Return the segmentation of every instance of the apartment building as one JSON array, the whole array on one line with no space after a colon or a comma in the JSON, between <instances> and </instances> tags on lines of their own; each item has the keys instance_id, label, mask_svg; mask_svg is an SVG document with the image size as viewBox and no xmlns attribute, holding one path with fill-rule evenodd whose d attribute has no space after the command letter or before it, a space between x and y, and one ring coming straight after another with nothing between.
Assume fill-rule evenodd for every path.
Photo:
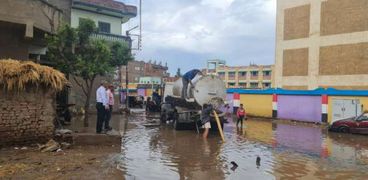
<instances>
[{"instance_id":1,"label":"apartment building","mask_svg":"<svg viewBox=\"0 0 368 180\"><path fill-rule=\"evenodd\" d=\"M90 19L94 21L99 31L93 34L93 38L106 40L111 42L114 41L118 41L124 43L128 43L129 46L131 46L131 38L125 35L122 29L122 24L126 23L132 18L137 16L137 7L133 6L127 5L121 2L113 0L73 0L71 12L71 26L77 28L81 19Z\"/></svg>"},{"instance_id":2,"label":"apartment building","mask_svg":"<svg viewBox=\"0 0 368 180\"><path fill-rule=\"evenodd\" d=\"M264 89L271 88L272 86L272 70L273 66L269 65L251 65L249 66L221 66L217 68L216 72L218 76L222 79L223 79L226 84L227 88L231 88L254 89Z\"/></svg>"},{"instance_id":3,"label":"apartment building","mask_svg":"<svg viewBox=\"0 0 368 180\"><path fill-rule=\"evenodd\" d=\"M108 44L112 44L114 42L119 42L127 45L131 48L131 38L124 32L122 28L122 24L126 23L132 18L137 17L137 7L125 4L120 1L110 0L72 0L70 25L74 28L78 27L81 20L85 19L89 19L95 22L98 31L92 34L92 38L106 41ZM99 82L103 79L111 81L116 88L116 93L118 93L118 90L121 83L121 73L119 68L116 68L115 74L102 77L98 76L95 81L96 82L93 86L93 89L97 89L99 85ZM73 85L76 83L72 80L70 81L73 87L70 93L70 102L75 104L80 105L80 102L84 102L85 96L81 92L83 91L77 85ZM91 99L95 100L94 99L95 94L92 94ZM94 102L90 104L93 106Z\"/></svg>"},{"instance_id":4,"label":"apartment building","mask_svg":"<svg viewBox=\"0 0 368 180\"><path fill-rule=\"evenodd\" d=\"M231 88L254 89L265 89L273 87L273 65L261 65L251 64L248 66L227 66L226 61L217 59L207 60L207 68L201 70L203 73L209 75L218 75L222 79L223 79L226 84L226 88Z\"/></svg>"},{"instance_id":5,"label":"apartment building","mask_svg":"<svg viewBox=\"0 0 368 180\"><path fill-rule=\"evenodd\" d=\"M275 69L275 84L277 88L294 89L314 89L320 87L330 87L340 89L368 89L368 0L277 0L276 62Z\"/></svg>"},{"instance_id":6,"label":"apartment building","mask_svg":"<svg viewBox=\"0 0 368 180\"><path fill-rule=\"evenodd\" d=\"M169 73L167 72L168 68L166 64L164 66L160 63L149 61L150 62L138 61L131 61L127 63L129 64L127 69L126 66L122 66L121 69L121 81L122 87L125 87L126 81L128 79L129 84L137 84L144 81L140 81L141 77L146 77L142 79L148 79L146 78L153 77L163 79L169 77ZM128 70L128 77L126 75L127 74L126 70ZM147 82L150 80L144 80Z\"/></svg>"}]
</instances>

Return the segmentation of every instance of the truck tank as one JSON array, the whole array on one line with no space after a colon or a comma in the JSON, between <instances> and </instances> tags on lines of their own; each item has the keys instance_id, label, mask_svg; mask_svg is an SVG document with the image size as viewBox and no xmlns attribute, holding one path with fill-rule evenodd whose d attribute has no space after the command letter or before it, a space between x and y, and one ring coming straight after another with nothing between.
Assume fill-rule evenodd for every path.
<instances>
[{"instance_id":1,"label":"truck tank","mask_svg":"<svg viewBox=\"0 0 368 180\"><path fill-rule=\"evenodd\" d=\"M190 85L189 85L187 94L192 98L201 106L203 106L203 104L210 103L214 105L218 104L223 103L226 97L226 90L225 83L219 77L215 76L207 75L208 76L203 76L199 78L199 79L196 83L194 89L190 88ZM178 79L173 85L173 90L172 92L174 96L179 97L181 96L182 86L183 88L182 79Z\"/></svg>"}]
</instances>

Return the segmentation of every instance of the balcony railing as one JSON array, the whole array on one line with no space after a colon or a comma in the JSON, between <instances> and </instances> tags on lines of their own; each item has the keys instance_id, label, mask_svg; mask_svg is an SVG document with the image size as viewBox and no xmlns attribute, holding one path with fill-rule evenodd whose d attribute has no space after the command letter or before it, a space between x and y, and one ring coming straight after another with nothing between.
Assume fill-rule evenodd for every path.
<instances>
[{"instance_id":1,"label":"balcony railing","mask_svg":"<svg viewBox=\"0 0 368 180\"><path fill-rule=\"evenodd\" d=\"M263 79L266 80L271 80L271 75L267 75L269 76L263 76Z\"/></svg>"},{"instance_id":2,"label":"balcony railing","mask_svg":"<svg viewBox=\"0 0 368 180\"><path fill-rule=\"evenodd\" d=\"M130 37L120 35L104 33L93 33L92 36L92 38L101 40L105 40L111 42L116 42L114 41L121 42L126 42L130 48L131 46L132 41Z\"/></svg>"}]
</instances>

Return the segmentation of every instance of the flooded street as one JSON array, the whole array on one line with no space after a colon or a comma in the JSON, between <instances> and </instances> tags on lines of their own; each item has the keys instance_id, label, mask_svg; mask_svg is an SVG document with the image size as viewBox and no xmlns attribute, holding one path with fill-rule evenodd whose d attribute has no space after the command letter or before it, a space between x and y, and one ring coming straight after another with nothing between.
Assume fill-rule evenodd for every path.
<instances>
[{"instance_id":1,"label":"flooded street","mask_svg":"<svg viewBox=\"0 0 368 180\"><path fill-rule=\"evenodd\" d=\"M119 169L123 172L126 179L250 179L356 179L366 179L368 172L368 144L366 136L343 134L329 133L317 126L288 123L273 123L269 120L254 119L245 122L245 128L241 131L236 129L234 123L225 124L224 130L227 142L222 143L220 136L215 133L210 135L209 140L205 140L194 131L175 131L168 125L157 127L145 127L146 117L142 114L137 114L128 118L129 122L122 139L122 149L117 161ZM232 161L238 164L237 168L233 167ZM257 157L261 158L260 163L256 162Z\"/></svg>"}]
</instances>

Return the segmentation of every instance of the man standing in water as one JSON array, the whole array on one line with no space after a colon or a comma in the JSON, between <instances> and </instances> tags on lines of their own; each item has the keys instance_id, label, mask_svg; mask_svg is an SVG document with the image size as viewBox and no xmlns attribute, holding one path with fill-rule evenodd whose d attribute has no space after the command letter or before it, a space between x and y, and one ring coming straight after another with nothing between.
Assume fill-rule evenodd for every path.
<instances>
[{"instance_id":1,"label":"man standing in water","mask_svg":"<svg viewBox=\"0 0 368 180\"><path fill-rule=\"evenodd\" d=\"M96 102L97 116L96 133L100 134L102 131L102 127L107 113L106 113L109 109L107 92L106 91L107 85L108 85L106 81L102 81L100 87L97 89L96 94Z\"/></svg>"},{"instance_id":2,"label":"man standing in water","mask_svg":"<svg viewBox=\"0 0 368 180\"><path fill-rule=\"evenodd\" d=\"M184 74L182 78L183 87L182 89L181 98L186 99L187 99L187 93L188 85L191 84L191 87L194 87L192 80L197 76L195 75L202 75L202 72L201 71L197 69L192 69L194 70L191 70Z\"/></svg>"},{"instance_id":3,"label":"man standing in water","mask_svg":"<svg viewBox=\"0 0 368 180\"><path fill-rule=\"evenodd\" d=\"M203 107L203 109L201 113L201 119L203 126L204 129L203 138L207 139L206 138L208 137L209 129L211 128L210 119L211 113L213 110L213 108L211 104L204 104Z\"/></svg>"}]
</instances>

